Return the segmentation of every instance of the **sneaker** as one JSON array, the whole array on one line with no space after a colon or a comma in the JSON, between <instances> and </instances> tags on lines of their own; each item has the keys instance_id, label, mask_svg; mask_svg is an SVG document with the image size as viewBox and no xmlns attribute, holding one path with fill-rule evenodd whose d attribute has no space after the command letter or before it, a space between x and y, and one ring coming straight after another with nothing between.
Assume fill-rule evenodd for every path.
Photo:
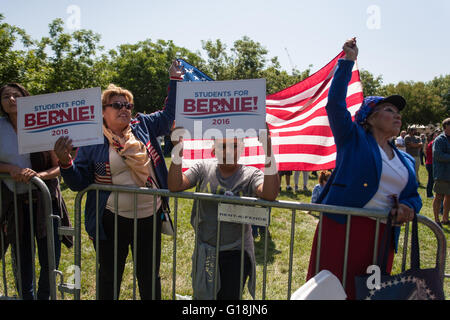
<instances>
[{"instance_id":1,"label":"sneaker","mask_svg":"<svg viewBox=\"0 0 450 320\"><path fill-rule=\"evenodd\" d=\"M298 192L299 189L297 185L294 187L295 192Z\"/></svg>"},{"instance_id":2,"label":"sneaker","mask_svg":"<svg viewBox=\"0 0 450 320\"><path fill-rule=\"evenodd\" d=\"M286 191L292 191L292 188L289 184L286 188Z\"/></svg>"},{"instance_id":3,"label":"sneaker","mask_svg":"<svg viewBox=\"0 0 450 320\"><path fill-rule=\"evenodd\" d=\"M307 186L304 186L303 188L303 192L304 190L305 192L309 190L308 189Z\"/></svg>"}]
</instances>

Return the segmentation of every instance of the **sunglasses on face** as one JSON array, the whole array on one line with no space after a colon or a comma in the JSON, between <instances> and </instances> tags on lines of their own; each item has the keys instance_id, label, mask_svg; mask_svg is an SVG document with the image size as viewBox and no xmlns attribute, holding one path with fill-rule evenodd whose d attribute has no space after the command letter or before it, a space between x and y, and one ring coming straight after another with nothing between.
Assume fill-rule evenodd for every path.
<instances>
[{"instance_id":1,"label":"sunglasses on face","mask_svg":"<svg viewBox=\"0 0 450 320\"><path fill-rule=\"evenodd\" d=\"M133 109L134 105L135 104L125 102L121 103L122 102L115 102L113 103L104 105L106 106L110 106L117 110L123 109L121 108L124 107L128 110L129 110Z\"/></svg>"}]
</instances>

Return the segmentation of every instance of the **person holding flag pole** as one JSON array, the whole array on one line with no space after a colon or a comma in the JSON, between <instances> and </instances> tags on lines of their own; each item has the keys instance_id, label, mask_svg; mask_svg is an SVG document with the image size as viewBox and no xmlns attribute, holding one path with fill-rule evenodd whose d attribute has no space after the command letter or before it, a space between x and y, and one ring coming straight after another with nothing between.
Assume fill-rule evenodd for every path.
<instances>
[{"instance_id":1,"label":"person holding flag pole","mask_svg":"<svg viewBox=\"0 0 450 320\"><path fill-rule=\"evenodd\" d=\"M320 195L317 203L360 208L386 210L396 217L394 223L398 225L412 220L422 207L422 201L417 191L418 185L416 181L413 158L405 152L401 151L390 141L391 137L399 134L402 122L400 112L406 105L405 99L397 94L387 97L371 96L365 98L353 121L346 102L348 83L352 80L353 70L358 53L355 37L343 43L345 58L339 60L329 91L326 109L328 118L337 148L336 167ZM355 216L350 219L342 215L324 213L321 225L321 241L318 240L320 224L316 230L312 248L307 280L321 270L327 269L342 280L348 299L355 299L355 276L366 274L367 267L373 263L374 240L376 233L376 220L368 218ZM394 239L389 252L387 272L391 271L394 253L397 247L400 228L396 226ZM347 269L346 275L343 271L347 223L350 223ZM385 227L385 223L380 223L378 243L380 243ZM393 198L398 198L398 205L394 204Z\"/></svg>"}]
</instances>

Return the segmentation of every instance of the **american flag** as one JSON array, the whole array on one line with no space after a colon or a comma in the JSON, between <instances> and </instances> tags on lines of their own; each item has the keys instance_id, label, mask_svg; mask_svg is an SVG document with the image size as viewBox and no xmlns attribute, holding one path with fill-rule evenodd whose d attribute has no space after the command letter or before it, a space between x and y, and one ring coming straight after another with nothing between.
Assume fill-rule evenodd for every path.
<instances>
[{"instance_id":1,"label":"american flag","mask_svg":"<svg viewBox=\"0 0 450 320\"><path fill-rule=\"evenodd\" d=\"M94 182L98 184L112 184L112 179L111 174L110 167L109 163L102 163L98 162L100 163L95 163L95 180Z\"/></svg>"},{"instance_id":2,"label":"american flag","mask_svg":"<svg viewBox=\"0 0 450 320\"><path fill-rule=\"evenodd\" d=\"M315 171L335 168L336 148L334 140L329 124L325 107L327 103L328 91L339 59L344 57L345 53L341 52L323 68L304 80L292 86L266 97L266 119L272 139L272 147L279 170ZM213 159L211 152L212 140L184 140L183 170L187 169L200 159ZM239 163L263 169L265 159L263 150L257 138L245 138L244 143L245 147ZM347 107L353 117L363 100L363 92L358 68L356 62L352 72L352 77L348 86L347 99ZM189 76L195 71L191 72L187 70L184 81L204 81L209 79L197 75L198 80ZM187 68L195 68L190 65Z\"/></svg>"},{"instance_id":3,"label":"american flag","mask_svg":"<svg viewBox=\"0 0 450 320\"><path fill-rule=\"evenodd\" d=\"M213 81L213 79L208 76L204 73L198 69L182 59L177 59L181 64L184 67L185 73L183 76L183 81Z\"/></svg>"}]
</instances>

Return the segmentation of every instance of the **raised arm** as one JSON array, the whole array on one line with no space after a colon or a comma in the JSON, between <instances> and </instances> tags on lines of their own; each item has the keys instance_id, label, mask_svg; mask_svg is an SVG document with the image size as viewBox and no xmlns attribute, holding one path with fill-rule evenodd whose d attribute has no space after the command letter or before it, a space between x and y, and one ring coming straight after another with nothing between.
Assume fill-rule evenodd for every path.
<instances>
[{"instance_id":1,"label":"raised arm","mask_svg":"<svg viewBox=\"0 0 450 320\"><path fill-rule=\"evenodd\" d=\"M172 159L168 174L168 189L172 192L176 192L183 191L190 188L191 184L185 174L183 174L182 169L183 145L182 136L177 134L181 133L181 129L177 128L172 132L172 141L174 145L172 152Z\"/></svg>"},{"instance_id":2,"label":"raised arm","mask_svg":"<svg viewBox=\"0 0 450 320\"><path fill-rule=\"evenodd\" d=\"M169 70L170 83L169 84L168 93L163 110L158 111L147 115L142 115L142 119L146 122L147 126L153 130L155 136L161 136L165 135L169 133L175 118L176 96L177 82L181 80L185 72L183 67L179 61L174 60Z\"/></svg>"},{"instance_id":3,"label":"raised arm","mask_svg":"<svg viewBox=\"0 0 450 320\"><path fill-rule=\"evenodd\" d=\"M274 201L277 197L279 193L280 181L276 164L272 149L271 138L267 127L267 143L262 142L266 157L264 175L264 179L263 183L256 187L256 195L260 198L265 200Z\"/></svg>"},{"instance_id":4,"label":"raised arm","mask_svg":"<svg viewBox=\"0 0 450 320\"><path fill-rule=\"evenodd\" d=\"M340 59L331 84L328 95L328 102L326 106L326 109L330 125L337 147L345 143L347 135L351 132L355 125L352 121L351 115L347 108L346 100L347 94L347 88L352 76L352 69L358 54L358 50L355 38L345 41L343 48L346 55L344 59Z\"/></svg>"}]
</instances>

